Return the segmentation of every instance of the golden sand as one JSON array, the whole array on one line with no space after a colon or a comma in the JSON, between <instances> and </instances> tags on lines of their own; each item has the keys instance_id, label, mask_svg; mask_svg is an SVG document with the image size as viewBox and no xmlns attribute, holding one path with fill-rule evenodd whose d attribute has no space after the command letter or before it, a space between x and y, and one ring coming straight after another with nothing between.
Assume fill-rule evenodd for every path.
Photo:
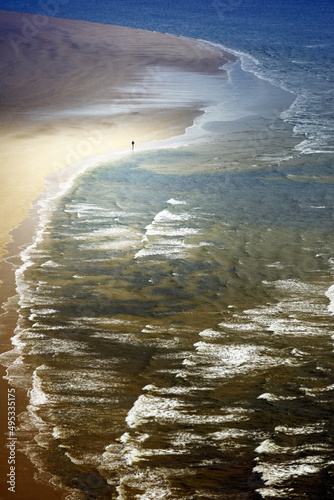
<instances>
[{"instance_id":1,"label":"golden sand","mask_svg":"<svg viewBox=\"0 0 334 500\"><path fill-rule=\"evenodd\" d=\"M156 67L177 68L188 71L207 73L217 73L228 57L208 44L181 37L107 25L14 13L2 11L0 15L0 35L3 40L0 61L2 105L0 116L1 173L0 194L0 260L5 252L4 246L10 239L9 232L25 218L32 202L43 189L45 176L66 165L110 150L129 147L133 139L138 144L155 139L162 139L183 133L186 127L191 125L199 111L195 109L164 110L163 106L152 113L145 106L133 113L127 106L134 99L147 98L150 91L150 79L154 80ZM107 113L111 103L123 102L122 114L115 115ZM86 109L92 110L88 117ZM101 115L101 107L106 109Z\"/></svg>"}]
</instances>

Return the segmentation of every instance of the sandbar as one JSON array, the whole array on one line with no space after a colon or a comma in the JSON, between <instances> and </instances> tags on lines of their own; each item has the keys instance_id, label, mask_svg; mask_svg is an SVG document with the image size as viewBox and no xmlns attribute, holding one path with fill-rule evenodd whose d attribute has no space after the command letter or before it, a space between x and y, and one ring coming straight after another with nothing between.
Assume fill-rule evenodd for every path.
<instances>
[{"instance_id":1,"label":"sandbar","mask_svg":"<svg viewBox=\"0 0 334 500\"><path fill-rule=\"evenodd\" d=\"M80 159L114 149L128 147L133 140L140 144L149 140L162 139L183 133L186 127L191 125L199 110L188 106L175 109L155 106L154 112L145 106L145 99L149 98L151 85L158 82L158 68L163 67L210 74L221 72L221 67L234 57L205 43L186 38L134 29L100 24L0 11L0 34L2 41L2 50L0 60L2 104L0 114L1 181L0 188L1 209L0 214L0 258L5 254L4 246L9 240L8 232L25 218L32 202L43 188L45 178L48 174ZM137 103L137 107L132 105L133 100Z\"/></svg>"}]
</instances>

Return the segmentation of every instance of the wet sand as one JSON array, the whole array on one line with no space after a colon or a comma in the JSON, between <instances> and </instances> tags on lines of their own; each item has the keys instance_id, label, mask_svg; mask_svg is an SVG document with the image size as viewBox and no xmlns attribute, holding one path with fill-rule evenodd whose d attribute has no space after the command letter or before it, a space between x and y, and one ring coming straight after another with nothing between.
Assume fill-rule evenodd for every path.
<instances>
[{"instance_id":1,"label":"wet sand","mask_svg":"<svg viewBox=\"0 0 334 500\"><path fill-rule=\"evenodd\" d=\"M133 139L138 144L154 139L161 139L182 133L187 126L191 125L199 110L191 108L175 109L155 108L154 113L143 104L149 98L152 87L158 83L158 67L177 68L193 72L216 73L228 58L209 45L185 38L99 24L12 13L2 11L0 17L0 33L2 40L2 50L0 59L2 106L0 117L1 182L0 189L1 206L0 221L0 257L4 254L3 246L9 241L8 232L25 218L31 203L42 189L45 176L67 164L110 150L128 147ZM139 106L131 105L135 101Z\"/></svg>"},{"instance_id":2,"label":"wet sand","mask_svg":"<svg viewBox=\"0 0 334 500\"><path fill-rule=\"evenodd\" d=\"M2 258L0 298L2 304L15 293L14 269L21 262L17 256L23 247L31 241L36 225L36 212L31 211L33 202L45 186L45 178L53 172L59 172L66 166L108 151L129 148L133 139L137 145L182 134L201 112L199 106L168 106L156 103L153 111L149 104L159 83L159 68L207 74L221 73L224 64L235 59L229 54L224 54L209 44L185 38L120 27L1 11L0 16L0 36L2 48L0 63L2 104L0 114L1 181L0 186L0 260ZM19 452L19 445L16 451L16 494L18 498L40 500L66 497L65 493L45 484L36 483L34 477L36 471L28 459ZM5 481L9 470L7 440L7 399L8 383L4 378L5 368L1 366L0 390L2 401L0 419L1 453L0 457L1 471L0 497L5 499L14 497ZM12 310L2 317L0 344L1 352L9 351L17 317L14 303ZM16 389L16 417L25 409L28 401L24 390Z\"/></svg>"}]
</instances>

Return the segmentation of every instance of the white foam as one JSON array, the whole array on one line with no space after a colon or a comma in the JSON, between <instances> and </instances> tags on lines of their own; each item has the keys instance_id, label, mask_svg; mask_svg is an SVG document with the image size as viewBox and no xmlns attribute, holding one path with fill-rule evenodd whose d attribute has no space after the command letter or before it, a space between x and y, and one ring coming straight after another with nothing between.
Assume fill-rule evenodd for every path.
<instances>
[{"instance_id":1,"label":"white foam","mask_svg":"<svg viewBox=\"0 0 334 500\"><path fill-rule=\"evenodd\" d=\"M33 309L32 308L32 313L29 317L29 320L33 321L39 317L46 317L54 315L58 311L55 309L48 308L46 309L40 309L35 313Z\"/></svg>"},{"instance_id":2,"label":"white foam","mask_svg":"<svg viewBox=\"0 0 334 500\"><path fill-rule=\"evenodd\" d=\"M287 452L289 448L284 448L280 446L276 445L276 444L272 439L268 439L264 441L255 449L255 453L262 454L282 454Z\"/></svg>"},{"instance_id":3,"label":"white foam","mask_svg":"<svg viewBox=\"0 0 334 500\"><path fill-rule=\"evenodd\" d=\"M130 487L141 491L135 497L141 500L164 500L170 497L171 493L168 487L168 483L166 479L170 474L177 475L178 471L171 468L165 469L167 468L160 469L154 472L146 468L143 472L137 469L136 474L132 474L128 473L121 478L119 484L116 489L118 493L117 500L127 500L129 497L128 492Z\"/></svg>"},{"instance_id":4,"label":"white foam","mask_svg":"<svg viewBox=\"0 0 334 500\"><path fill-rule=\"evenodd\" d=\"M217 331L210 328L207 329L199 333L199 337L200 336L207 338L220 338L222 337L222 333Z\"/></svg>"},{"instance_id":5,"label":"white foam","mask_svg":"<svg viewBox=\"0 0 334 500\"><path fill-rule=\"evenodd\" d=\"M39 372L47 367L44 365L42 365L35 370L33 374L33 385L29 395L30 395L30 405L35 408L48 403L49 399L48 400L48 396L43 389L42 381L40 377L39 376Z\"/></svg>"},{"instance_id":6,"label":"white foam","mask_svg":"<svg viewBox=\"0 0 334 500\"><path fill-rule=\"evenodd\" d=\"M254 321L254 323L250 322L244 323L232 321L230 322L223 321L225 322L220 322L218 326L224 329L229 330L241 332L243 331L245 332L256 331L257 329L257 325Z\"/></svg>"},{"instance_id":7,"label":"white foam","mask_svg":"<svg viewBox=\"0 0 334 500\"><path fill-rule=\"evenodd\" d=\"M250 433L250 431L241 429L233 428L228 428L226 429L221 431L213 432L215 433L210 433L210 438L217 441L224 441L228 440L229 441L232 439L237 439L245 437L249 437Z\"/></svg>"},{"instance_id":8,"label":"white foam","mask_svg":"<svg viewBox=\"0 0 334 500\"><path fill-rule=\"evenodd\" d=\"M226 409L225 414L209 415L198 414L188 411L183 400L179 400L175 397L155 395L151 394L142 394L136 401L126 418L127 425L132 429L145 429L147 424L153 421L163 423L176 423L193 425L200 424L206 424L232 422L245 420L249 419L250 409L245 410L241 408Z\"/></svg>"},{"instance_id":9,"label":"white foam","mask_svg":"<svg viewBox=\"0 0 334 500\"><path fill-rule=\"evenodd\" d=\"M195 235L200 231L198 229L182 227L180 228L173 228L161 226L154 224L152 224L146 227L147 231L146 230L145 240L149 236L162 236L169 237L182 236Z\"/></svg>"},{"instance_id":10,"label":"white foam","mask_svg":"<svg viewBox=\"0 0 334 500\"><path fill-rule=\"evenodd\" d=\"M165 245L161 246L157 246L150 248L141 249L140 251L136 253L134 258L136 259L153 256L162 255L166 258L182 258L186 257L186 253L185 252L181 252L179 247L169 247L169 248Z\"/></svg>"},{"instance_id":11,"label":"white foam","mask_svg":"<svg viewBox=\"0 0 334 500\"><path fill-rule=\"evenodd\" d=\"M275 427L275 432L280 432L289 435L299 435L308 434L321 433L324 431L326 423L324 422L317 422L319 423L305 425L305 426L298 427L294 427L280 426Z\"/></svg>"},{"instance_id":12,"label":"white foam","mask_svg":"<svg viewBox=\"0 0 334 500\"><path fill-rule=\"evenodd\" d=\"M304 457L303 459L279 464L271 463L260 463L254 468L254 472L260 473L264 482L270 486L280 486L282 485L292 478L318 473L321 469L318 465L312 463L318 460L314 457ZM258 490L263 496L263 488ZM320 457L318 461L321 462Z\"/></svg>"},{"instance_id":13,"label":"white foam","mask_svg":"<svg viewBox=\"0 0 334 500\"><path fill-rule=\"evenodd\" d=\"M139 234L129 227L115 226L116 227L111 227L95 230L94 230L90 233L86 233L85 236L94 238L96 237L107 238L117 238L125 235L131 237L135 234Z\"/></svg>"},{"instance_id":14,"label":"white foam","mask_svg":"<svg viewBox=\"0 0 334 500\"><path fill-rule=\"evenodd\" d=\"M55 262L51 260L49 260L41 264L41 267L45 267L58 268L62 266L60 264Z\"/></svg>"},{"instance_id":15,"label":"white foam","mask_svg":"<svg viewBox=\"0 0 334 500\"><path fill-rule=\"evenodd\" d=\"M304 391L306 395L313 397L318 397L320 394L325 393L332 393L334 389L334 384L329 385L324 387L311 388L302 386L299 389Z\"/></svg>"},{"instance_id":16,"label":"white foam","mask_svg":"<svg viewBox=\"0 0 334 500\"><path fill-rule=\"evenodd\" d=\"M243 344L241 345L236 344L227 346L223 346L200 341L194 345L198 354L190 356L190 360L198 364L199 369L202 376L209 379L229 377L268 368L268 367L277 365L279 363L284 363L284 360L277 357L268 356L268 349L261 348L256 346Z\"/></svg>"},{"instance_id":17,"label":"white foam","mask_svg":"<svg viewBox=\"0 0 334 500\"><path fill-rule=\"evenodd\" d=\"M113 241L96 243L84 244L80 246L80 249L86 251L111 251L126 250L130 250L135 248L135 241L132 239L125 239Z\"/></svg>"},{"instance_id":18,"label":"white foam","mask_svg":"<svg viewBox=\"0 0 334 500\"><path fill-rule=\"evenodd\" d=\"M66 426L59 427L61 426L56 426L53 428L53 432L52 434L54 439L59 440L64 440L69 438L74 435L75 435L76 432L75 429L72 429L68 426L64 427Z\"/></svg>"},{"instance_id":19,"label":"white foam","mask_svg":"<svg viewBox=\"0 0 334 500\"><path fill-rule=\"evenodd\" d=\"M134 436L130 435L130 433L126 432L121 436L120 441L123 444L123 448L122 452L125 457L126 461L129 466L132 466L140 462L143 458L141 449L141 445L149 438L149 434L142 434Z\"/></svg>"},{"instance_id":20,"label":"white foam","mask_svg":"<svg viewBox=\"0 0 334 500\"><path fill-rule=\"evenodd\" d=\"M334 285L332 285L327 291L325 294L328 299L329 299L330 303L328 307L328 311L333 315L334 315Z\"/></svg>"},{"instance_id":21,"label":"white foam","mask_svg":"<svg viewBox=\"0 0 334 500\"><path fill-rule=\"evenodd\" d=\"M167 330L163 327L160 327L156 325L152 325L148 324L141 330L141 333L156 333L160 332L162 333L166 331Z\"/></svg>"},{"instance_id":22,"label":"white foam","mask_svg":"<svg viewBox=\"0 0 334 500\"><path fill-rule=\"evenodd\" d=\"M172 221L184 221L189 220L191 216L187 213L175 214L171 212L167 209L164 209L155 216L154 219L155 222L164 223Z\"/></svg>"},{"instance_id":23,"label":"white foam","mask_svg":"<svg viewBox=\"0 0 334 500\"><path fill-rule=\"evenodd\" d=\"M151 418L157 419L160 421L175 421L175 414L179 406L179 402L175 399L169 399L151 395L143 394L136 401L134 405L127 415L126 420L127 423L130 428L134 428L146 423L148 423Z\"/></svg>"},{"instance_id":24,"label":"white foam","mask_svg":"<svg viewBox=\"0 0 334 500\"><path fill-rule=\"evenodd\" d=\"M291 499L291 494L293 490L290 488L279 488L279 490L277 490L268 486L269 487L257 489L256 491L260 494L262 498L267 498L271 499L276 497L280 499L285 498L289 500Z\"/></svg>"},{"instance_id":25,"label":"white foam","mask_svg":"<svg viewBox=\"0 0 334 500\"><path fill-rule=\"evenodd\" d=\"M298 398L296 397L289 396L291 397L285 396L281 396L270 393L266 393L259 395L257 399L264 399L270 402L274 402L282 400L284 401L289 400L293 400Z\"/></svg>"},{"instance_id":26,"label":"white foam","mask_svg":"<svg viewBox=\"0 0 334 500\"><path fill-rule=\"evenodd\" d=\"M203 391L207 391L211 389L210 387L195 387L197 388L191 387L178 386L164 387L157 387L151 384L146 386L141 390L152 392L156 394L167 396L176 395L186 395L194 392L199 393Z\"/></svg>"},{"instance_id":27,"label":"white foam","mask_svg":"<svg viewBox=\"0 0 334 500\"><path fill-rule=\"evenodd\" d=\"M170 199L166 202L173 205L185 205L188 204L184 201L178 200L176 200L173 198Z\"/></svg>"},{"instance_id":28,"label":"white foam","mask_svg":"<svg viewBox=\"0 0 334 500\"><path fill-rule=\"evenodd\" d=\"M276 334L291 335L319 335L323 335L323 328L315 326L310 324L305 321L298 320L293 318L289 318L287 319L277 319L271 322L271 323L266 330L271 331Z\"/></svg>"}]
</instances>

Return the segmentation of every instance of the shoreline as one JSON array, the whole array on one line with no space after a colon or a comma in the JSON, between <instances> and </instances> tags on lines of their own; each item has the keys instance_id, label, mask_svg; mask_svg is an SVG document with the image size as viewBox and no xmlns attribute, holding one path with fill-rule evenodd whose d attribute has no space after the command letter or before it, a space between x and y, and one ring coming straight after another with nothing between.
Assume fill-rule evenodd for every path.
<instances>
[{"instance_id":1,"label":"shoreline","mask_svg":"<svg viewBox=\"0 0 334 500\"><path fill-rule=\"evenodd\" d=\"M118 45L128 40L132 47L140 42L141 51L146 46L148 50L129 72L129 59L138 59L138 54L126 57L124 74L117 77L113 90L107 97L100 86L91 105L108 102L109 107L113 100L121 101L126 110L111 119L109 114L91 116L85 100L91 97L92 82L88 82L84 89L77 87L70 88L69 96L59 91L63 78L57 78L52 83L49 95L46 88L49 82L44 82L39 92L34 88L37 76L23 78L31 63L31 57L48 71L48 58L41 50L46 37L48 43L54 42L49 29L40 28L40 36L31 38L29 52L25 43L20 47L24 53L21 57L23 77L12 89L16 99L10 99L2 117L3 147L4 183L2 187L3 211L2 232L0 242L1 276L0 299L3 311L2 315L1 354L12 349L11 341L18 317L15 308L6 311L6 306L15 295L15 270L22 265L21 252L32 244L41 223L39 202L50 201L50 192L55 197L60 196L65 185L87 168L94 166L103 155L117 155L117 151L130 151L131 138L135 138L136 146L182 135L201 113L201 103L188 107L181 106L177 109L155 108L153 115L151 108L141 107L140 101L135 109L131 108L132 101L148 99L153 95L152 81L159 84L159 72L156 65L157 53L165 47L166 41L170 42L169 52L165 62L166 67L177 68L200 74L213 74L222 73L221 67L234 60L234 55L227 59L227 54L191 39L127 28L53 18L48 18L48 27L56 31L67 27L73 40L77 36L79 46L83 36L88 33L99 49L99 43L106 40L106 32L111 30L119 36ZM28 500L37 500L66 498L68 492L58 488L46 481L36 482L34 476L38 471L30 460L18 447L16 458L16 493ZM7 404L0 413L1 443L1 498L10 498L11 493L3 480L9 472L8 450L5 446L8 421ZM33 15L3 12L2 23L9 23L7 29L19 33L22 19L33 22ZM15 387L16 418L26 409L29 399L24 388ZM49 120L55 110L49 107L48 100L56 89L60 115L57 120ZM5 378L6 368L1 364L0 392L4 395L12 387ZM65 113L72 98L75 102L74 111L84 108L84 113L73 117ZM77 80L79 75L89 77L88 72L78 66L72 82ZM4 73L13 84L17 65L11 67L12 75ZM12 61L8 60L8 50L0 67L7 68ZM128 88L118 88L128 77L131 83ZM20 202L15 214L10 213L17 198ZM152 39L159 40L151 54L150 49ZM74 99L75 90L79 90L82 95ZM60 53L64 48L65 41L58 48ZM99 30L104 31L99 40ZM136 39L129 39L129 33ZM13 181L17 183L12 191ZM66 46L66 54L71 53Z\"/></svg>"},{"instance_id":2,"label":"shoreline","mask_svg":"<svg viewBox=\"0 0 334 500\"><path fill-rule=\"evenodd\" d=\"M0 136L3 179L0 190L3 207L0 216L0 258L4 255L3 246L10 241L7 233L24 219L33 201L43 189L43 179L51 173L71 163L115 149L130 147L132 139L138 144L151 140L167 138L181 133L192 124L203 103L179 103L173 108L167 108L163 101L160 107L154 101L163 89L160 68L186 71L190 74L223 74L221 67L235 57L213 47L209 44L191 39L127 28L86 22L49 18L46 27L41 27L34 36L16 46L13 41L22 39L22 23L33 25L34 16L1 11L0 26L4 50L0 59L2 78L3 107L0 118ZM15 198L20 201L13 212L10 194L15 186Z\"/></svg>"}]
</instances>

